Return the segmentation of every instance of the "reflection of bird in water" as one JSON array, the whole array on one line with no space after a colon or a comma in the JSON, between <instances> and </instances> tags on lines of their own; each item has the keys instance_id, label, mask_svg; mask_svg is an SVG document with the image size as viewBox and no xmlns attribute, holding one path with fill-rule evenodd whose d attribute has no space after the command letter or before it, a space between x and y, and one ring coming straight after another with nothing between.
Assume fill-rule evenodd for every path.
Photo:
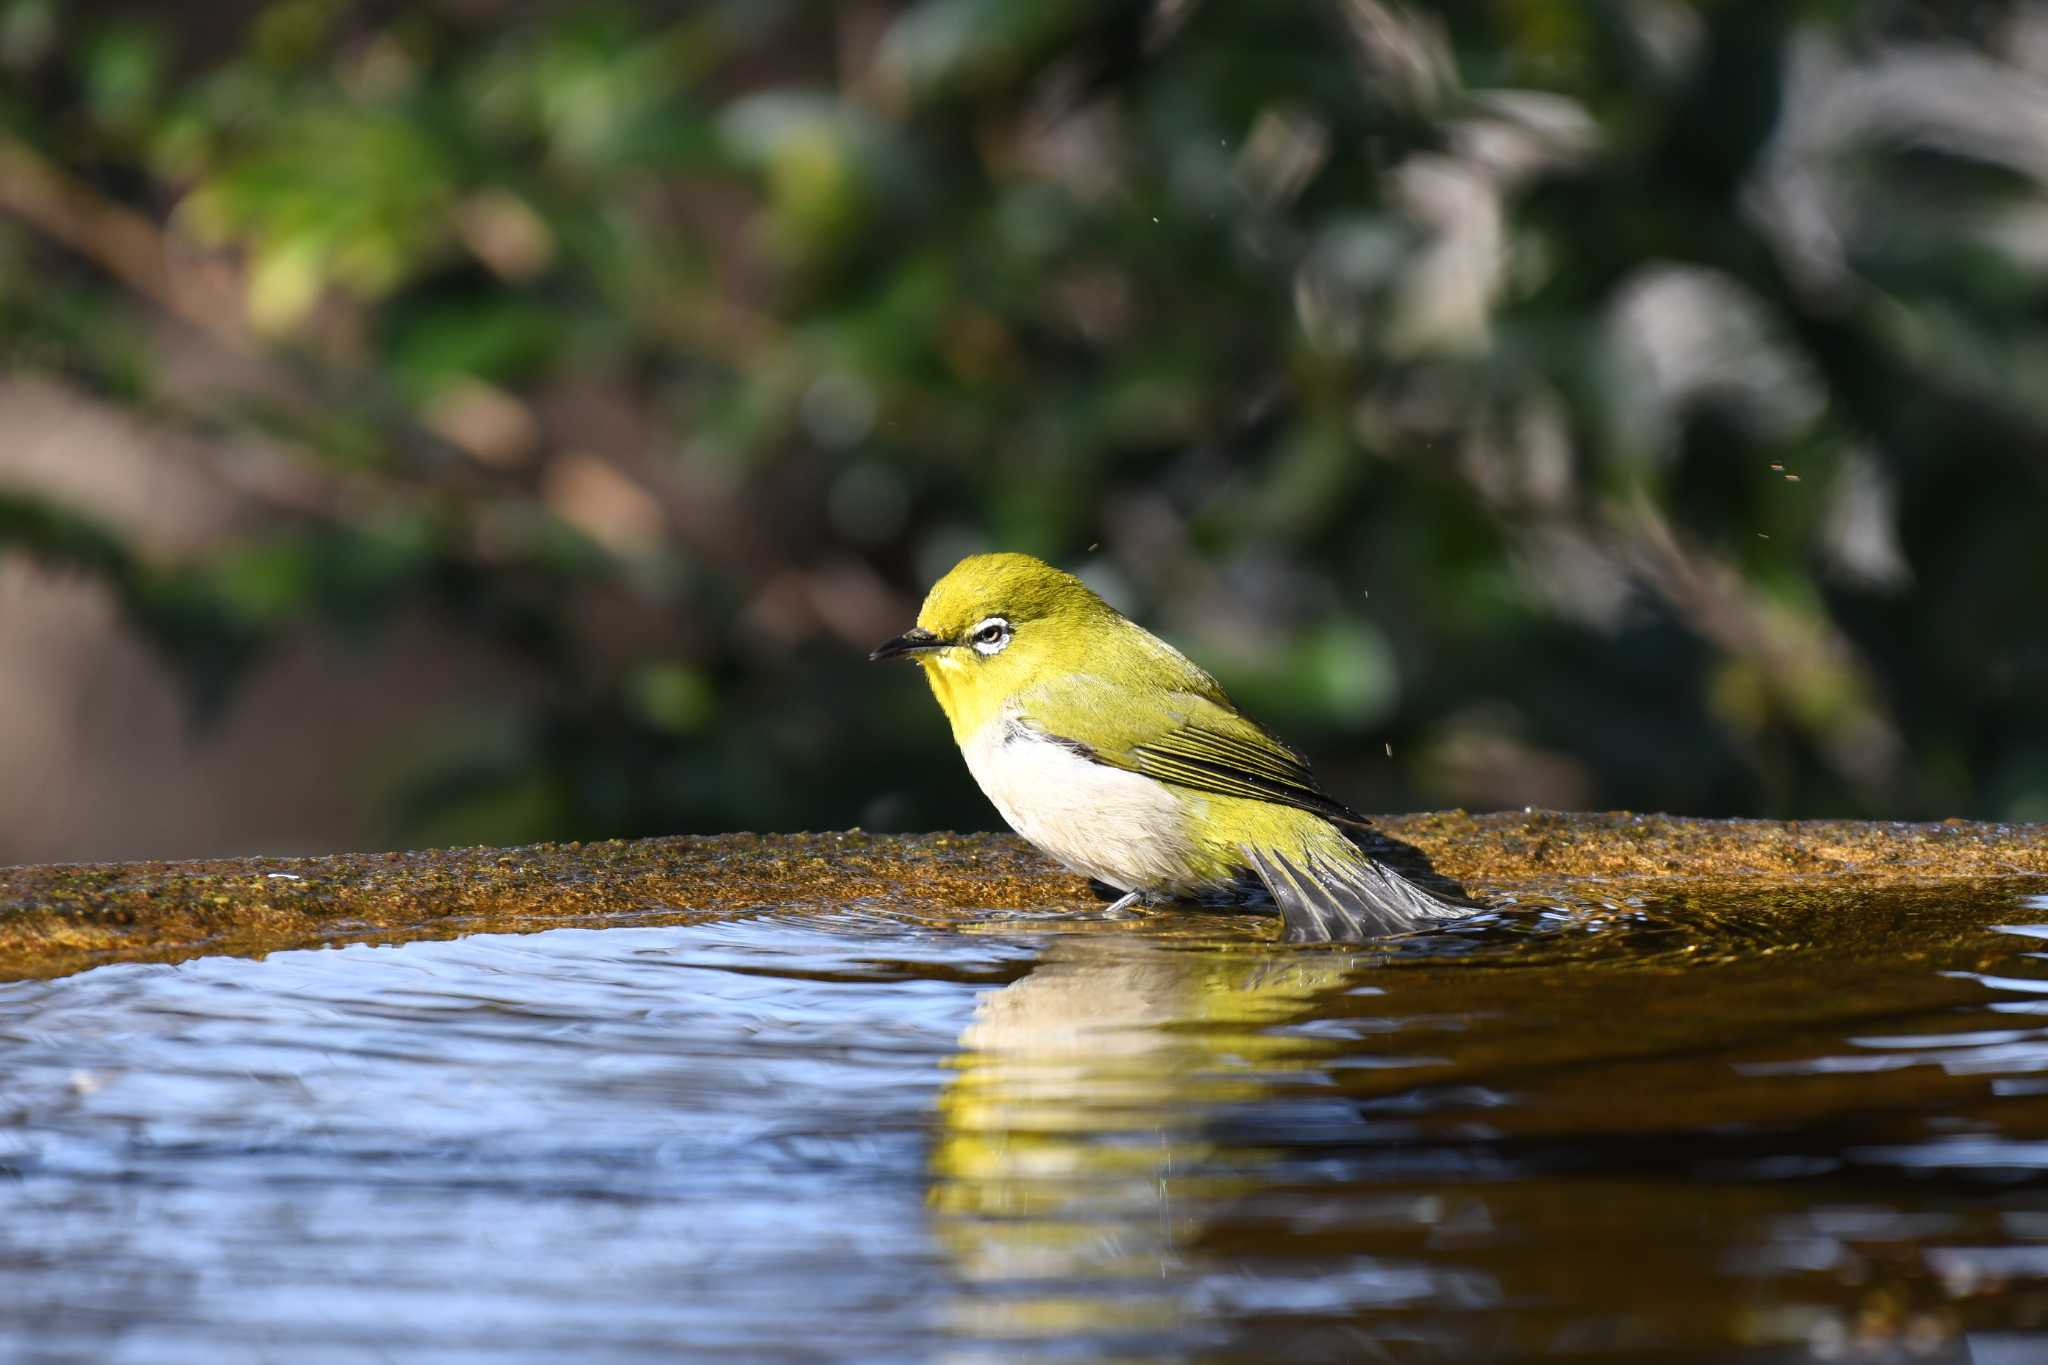
<instances>
[{"instance_id":1,"label":"reflection of bird in water","mask_svg":"<svg viewBox=\"0 0 2048 1365\"><path fill-rule=\"evenodd\" d=\"M1178 1316L1169 1282L1207 1206L1257 1185L1257 1152L1220 1150L1203 1132L1216 1107L1253 1101L1275 1074L1312 1065L1313 1049L1270 1028L1309 1013L1317 996L1341 985L1353 964L1350 958L1182 950L1124 935L1076 934L1059 938L1031 975L983 997L950 1065L955 1074L942 1092L929 1198L938 1236L966 1285L995 1292L966 1294L956 1306L956 1328L976 1337L1164 1329Z\"/></svg>"}]
</instances>

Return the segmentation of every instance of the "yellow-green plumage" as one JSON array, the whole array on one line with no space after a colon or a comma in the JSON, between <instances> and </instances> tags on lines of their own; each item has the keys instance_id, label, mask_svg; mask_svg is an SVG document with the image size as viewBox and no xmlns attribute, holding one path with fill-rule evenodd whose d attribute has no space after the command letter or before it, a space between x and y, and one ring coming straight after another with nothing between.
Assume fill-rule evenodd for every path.
<instances>
[{"instance_id":1,"label":"yellow-green plumage","mask_svg":"<svg viewBox=\"0 0 2048 1365\"><path fill-rule=\"evenodd\" d=\"M922 666L974 776L1014 828L1063 862L1123 890L1156 899L1231 899L1262 886L1281 909L1290 938L1358 938L1456 914L1465 909L1416 887L1367 855L1341 827L1364 821L1321 791L1303 757L1237 709L1215 680L1178 651L1122 616L1072 576L1023 554L992 554L966 558L931 589L914 630L876 650L875 658L909 654Z\"/></svg>"}]
</instances>

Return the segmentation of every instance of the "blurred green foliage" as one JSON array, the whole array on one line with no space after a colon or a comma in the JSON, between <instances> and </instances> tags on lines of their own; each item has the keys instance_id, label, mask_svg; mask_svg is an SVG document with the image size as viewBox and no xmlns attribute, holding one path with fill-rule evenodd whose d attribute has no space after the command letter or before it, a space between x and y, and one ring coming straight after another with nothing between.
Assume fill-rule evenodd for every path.
<instances>
[{"instance_id":1,"label":"blurred green foliage","mask_svg":"<svg viewBox=\"0 0 2048 1365\"><path fill-rule=\"evenodd\" d=\"M1551 803L1696 812L2048 818L2048 561L2040 534L2048 450L2048 17L2040 4L1809 0L1490 0L1480 3L965 0L568 4L521 0L196 0L180 5L0 1L0 336L11 372L49 375L174 431L272 463L235 535L166 561L124 544L83 507L0 489L0 546L100 577L211 707L286 631L376 628L420 607L505 649L545 680L466 753L437 757L395 801L411 838L508 839L743 827L989 825L916 677L861 662L960 552L1013 547L1065 562L1206 663L1358 806Z\"/></svg>"}]
</instances>

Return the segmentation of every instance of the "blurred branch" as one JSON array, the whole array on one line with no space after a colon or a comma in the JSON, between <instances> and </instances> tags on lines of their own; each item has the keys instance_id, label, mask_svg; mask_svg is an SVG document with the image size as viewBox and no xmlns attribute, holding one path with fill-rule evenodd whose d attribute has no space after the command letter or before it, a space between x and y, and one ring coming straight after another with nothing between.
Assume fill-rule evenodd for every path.
<instances>
[{"instance_id":1,"label":"blurred branch","mask_svg":"<svg viewBox=\"0 0 2048 1365\"><path fill-rule=\"evenodd\" d=\"M140 579L136 558L118 538L87 519L59 511L44 502L0 490L0 546L13 547L50 566L93 572L122 586L125 593Z\"/></svg>"},{"instance_id":2,"label":"blurred branch","mask_svg":"<svg viewBox=\"0 0 2048 1365\"><path fill-rule=\"evenodd\" d=\"M252 341L241 321L241 290L229 270L197 259L178 262L162 231L144 216L112 202L57 167L19 139L0 132L0 211L13 215L128 286L137 293L239 355L252 351Z\"/></svg>"},{"instance_id":3,"label":"blurred branch","mask_svg":"<svg viewBox=\"0 0 2048 1365\"><path fill-rule=\"evenodd\" d=\"M1722 690L1723 720L1753 729L1774 709L1817 742L1833 768L1875 803L1892 798L1901 784L1906 753L1896 725L1875 694L1867 666L1850 643L1827 619L1770 601L1729 562L1685 541L1663 512L1641 496L1610 509L1608 544L1639 580L1656 592L1689 628L1755 673L1764 695L1758 698Z\"/></svg>"}]
</instances>

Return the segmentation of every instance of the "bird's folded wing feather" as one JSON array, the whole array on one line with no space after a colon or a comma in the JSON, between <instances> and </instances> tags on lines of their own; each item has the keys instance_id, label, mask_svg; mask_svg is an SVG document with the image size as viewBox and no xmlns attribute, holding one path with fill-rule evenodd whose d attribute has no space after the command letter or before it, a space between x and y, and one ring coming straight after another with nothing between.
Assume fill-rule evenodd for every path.
<instances>
[{"instance_id":1,"label":"bird's folded wing feather","mask_svg":"<svg viewBox=\"0 0 2048 1365\"><path fill-rule=\"evenodd\" d=\"M1139 712L1120 700L1113 686L1072 679L1053 704L1030 707L1028 724L1095 762L1150 776L1162 782L1200 792L1272 802L1300 808L1346 824L1365 825L1365 819L1321 791L1306 760L1272 734L1234 709L1211 681L1203 691L1152 693L1155 703Z\"/></svg>"}]
</instances>

